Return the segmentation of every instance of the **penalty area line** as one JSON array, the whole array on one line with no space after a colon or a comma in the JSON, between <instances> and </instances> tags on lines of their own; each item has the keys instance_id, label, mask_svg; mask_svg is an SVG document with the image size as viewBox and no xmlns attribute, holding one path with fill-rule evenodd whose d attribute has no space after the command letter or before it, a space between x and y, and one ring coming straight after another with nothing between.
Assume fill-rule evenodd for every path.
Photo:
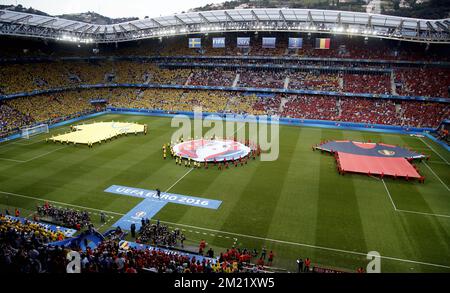
<instances>
[{"instance_id":1,"label":"penalty area line","mask_svg":"<svg viewBox=\"0 0 450 293\"><path fill-rule=\"evenodd\" d=\"M382 181L392 204L394 208L394 211L399 212L416 214L421 215L439 217L450 218L450 215L437 214L431 213L421 212L408 210L398 209L395 204L393 200L385 182L383 178Z\"/></svg>"},{"instance_id":2,"label":"penalty area line","mask_svg":"<svg viewBox=\"0 0 450 293\"><path fill-rule=\"evenodd\" d=\"M31 158L27 160L20 160L5 158L0 158L0 160L11 161L11 162L22 163L26 163L30 162L34 160L42 157L57 151L68 147L69 146L64 146L57 149L41 154Z\"/></svg>"},{"instance_id":3,"label":"penalty area line","mask_svg":"<svg viewBox=\"0 0 450 293\"><path fill-rule=\"evenodd\" d=\"M442 184L447 190L448 191L450 191L450 189L443 181L433 170L424 160L425 167L426 166L434 175Z\"/></svg>"},{"instance_id":4,"label":"penalty area line","mask_svg":"<svg viewBox=\"0 0 450 293\"><path fill-rule=\"evenodd\" d=\"M430 149L436 154L448 165L450 165L450 163L440 154L430 145L422 138L419 139Z\"/></svg>"},{"instance_id":5,"label":"penalty area line","mask_svg":"<svg viewBox=\"0 0 450 293\"><path fill-rule=\"evenodd\" d=\"M69 146L65 146L61 147L57 149L44 153L29 159L24 162L26 163L42 157L57 151L68 147Z\"/></svg>"},{"instance_id":6,"label":"penalty area line","mask_svg":"<svg viewBox=\"0 0 450 293\"><path fill-rule=\"evenodd\" d=\"M329 251L338 252L367 257L367 253L355 251L351 251L340 249L328 247L312 245L312 244L299 243L288 241L273 239L262 237L231 232L212 229L189 225L160 220L160 222L172 225L194 229L198 229L215 233L219 233L248 238L290 245L310 248ZM0 194L4 194L11 195L19 197L51 202L64 205L76 207L89 210L93 210L121 216L126 214L121 213L103 210L76 205L63 203L45 199L41 198L37 198L4 191L0 191ZM393 257L387 256L380 256L380 258L385 259L401 262L411 263L416 264L443 268L450 269L450 266L440 264L424 262ZM225 238L229 236L224 236L221 238ZM219 234L218 237L222 237Z\"/></svg>"}]
</instances>

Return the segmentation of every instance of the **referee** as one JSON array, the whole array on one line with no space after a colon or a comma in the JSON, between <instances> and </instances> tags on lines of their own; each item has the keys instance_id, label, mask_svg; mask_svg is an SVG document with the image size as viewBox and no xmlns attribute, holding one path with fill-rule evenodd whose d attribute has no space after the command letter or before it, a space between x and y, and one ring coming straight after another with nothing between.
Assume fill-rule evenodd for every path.
<instances>
[{"instance_id":1,"label":"referee","mask_svg":"<svg viewBox=\"0 0 450 293\"><path fill-rule=\"evenodd\" d=\"M161 193L160 189L158 187L156 190L156 194L158 198L159 199L160 199Z\"/></svg>"}]
</instances>

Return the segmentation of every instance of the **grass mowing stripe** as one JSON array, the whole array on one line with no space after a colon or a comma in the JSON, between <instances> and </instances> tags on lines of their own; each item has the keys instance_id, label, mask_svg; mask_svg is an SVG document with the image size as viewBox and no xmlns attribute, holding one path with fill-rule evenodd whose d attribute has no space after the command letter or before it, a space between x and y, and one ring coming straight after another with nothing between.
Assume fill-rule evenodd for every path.
<instances>
[{"instance_id":1,"label":"grass mowing stripe","mask_svg":"<svg viewBox=\"0 0 450 293\"><path fill-rule=\"evenodd\" d=\"M271 163L249 162L249 166L226 171L197 169L179 182L169 191L181 194L190 194L223 200L223 206L216 211L168 205L157 217L175 223L180 223L280 240L334 248L349 251L366 252L374 249L384 255L450 266L450 262L443 256L448 255L449 219L411 213L395 212L386 196L384 186L371 178L356 176L337 176L335 169L335 160L317 152L312 152L310 146L320 141L322 131L326 132L326 139L340 137L337 130L327 130L302 127L280 126L280 157L287 159ZM169 118L141 117L149 125L150 135L137 138L124 138L127 142L115 141L91 150L80 147L70 147L24 165L0 160L0 189L82 206L122 213L126 213L138 201L104 194L104 188L113 184L153 189L160 186L163 191L185 174L191 168L182 168L162 159L161 144L169 142L172 131ZM448 192L425 165L422 170L429 180L426 184L385 180L396 206L405 210L450 215ZM307 255L316 262L329 266L354 268L366 262L365 256L349 254L222 234L196 229L200 231L215 234L213 242L220 248L229 248L229 240L222 236L238 237L244 246L259 248L263 245L277 252L277 264L294 269L293 258ZM385 143L427 148L438 163L426 162L449 187L448 165L418 139L394 134L383 138ZM5 158L24 160L58 148L37 143L29 146L4 147L0 150ZM235 213L237 219L228 225L221 225L240 200L240 195L250 180L255 182L244 196L251 192L259 195L240 213ZM385 260L384 269L388 271L450 271L443 268ZM266 206L275 202L271 197L279 193L280 198L272 220L265 220L265 213L246 212L254 206ZM316 204L319 185L327 185L330 194L325 196L329 203L320 201L321 215L329 220L321 220L321 229L317 229L316 220L317 213ZM41 202L24 198L0 196L2 202L9 198L9 202L32 209ZM378 141L381 134L374 134L344 131L345 138ZM282 168L288 168L287 180L276 188L272 188L283 175L277 176ZM426 141L449 162L450 157L434 142ZM358 215L354 210L359 208L364 235L352 236L353 230L359 235L360 225ZM301 130L302 136L298 149L294 149L295 138L294 133ZM329 235L329 240L314 242L317 233ZM329 179L319 183L320 168ZM250 176L261 163L265 167L254 176ZM259 225L272 227L269 231L254 229ZM129 116L114 116L114 120L127 120ZM368 247L356 244L363 237ZM32 143L44 137L40 136L32 141L17 141L21 143ZM294 152L292 159L288 160L290 150ZM117 219L121 216L107 213ZM351 203L347 210L346 200ZM111 115L102 120L111 120ZM352 193L349 200L347 190ZM92 209L90 213L100 213ZM102 224L97 220L96 227ZM101 228L109 226L112 221Z\"/></svg>"},{"instance_id":2,"label":"grass mowing stripe","mask_svg":"<svg viewBox=\"0 0 450 293\"><path fill-rule=\"evenodd\" d=\"M273 239L256 236L217 230L195 226L183 224L175 223L167 221L160 220L160 222L173 225L195 229L198 229L212 232L217 233L227 234L235 236L250 238L266 241L292 245L299 246L307 247L316 249L325 250L350 254L363 256L367 256L367 253L360 252L356 251L351 251L328 247L312 245L311 244L299 243L288 241ZM53 203L70 206L112 214L122 216L126 214L116 212L97 209L59 202L44 199L35 197L28 196L2 191L0 191L1 194L5 194L14 196L36 200L52 202ZM386 256L380 256L380 258L403 262L425 265L429 266L445 268L450 269L450 266L439 264L424 262L417 261Z\"/></svg>"},{"instance_id":3,"label":"grass mowing stripe","mask_svg":"<svg viewBox=\"0 0 450 293\"><path fill-rule=\"evenodd\" d=\"M292 137L289 149L282 148L281 153L292 152L294 155L288 158L284 164L288 165L284 179L279 191L280 197L275 208L273 220L270 224L269 234L271 238L276 238L280 237L280 231L289 232L291 239L314 239L316 235L317 196L319 185L318 176L320 168L320 154L313 152L308 145L303 144L305 140L312 139L316 141L320 141L321 133L301 129L297 139ZM298 132L298 130L283 130L283 136L288 135L288 132ZM328 162L333 164L334 168L334 162ZM290 227L296 227L292 230Z\"/></svg>"},{"instance_id":4,"label":"grass mowing stripe","mask_svg":"<svg viewBox=\"0 0 450 293\"><path fill-rule=\"evenodd\" d=\"M363 251L368 251L365 234L367 234L362 223L362 217L359 204L363 204L364 200L360 193L356 193L356 188L360 187L362 183L359 176L349 175L343 176L338 173L336 167L330 168L329 166L321 164L319 172L319 189L316 195L317 199L316 231L315 244L331 246L337 243L345 243L347 249ZM364 139L359 132L339 131L331 132L333 139L341 140L350 137L353 139L362 140ZM335 157L328 153L320 157L320 162L335 161ZM347 233L342 223L352 223L352 233ZM331 134L327 131L323 131L321 138L322 141L328 140ZM338 233L329 234L328 230L338 231Z\"/></svg>"}]
</instances>

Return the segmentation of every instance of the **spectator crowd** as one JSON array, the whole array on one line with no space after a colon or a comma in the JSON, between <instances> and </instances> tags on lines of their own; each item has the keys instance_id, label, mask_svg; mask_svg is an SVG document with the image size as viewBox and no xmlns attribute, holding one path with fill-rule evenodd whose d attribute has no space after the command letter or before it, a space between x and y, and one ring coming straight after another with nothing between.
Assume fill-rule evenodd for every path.
<instances>
[{"instance_id":1,"label":"spectator crowd","mask_svg":"<svg viewBox=\"0 0 450 293\"><path fill-rule=\"evenodd\" d=\"M243 65L272 63L281 64L298 64L298 70L234 68L217 68L180 67L164 65L162 60L124 58L96 59L39 62L5 63L0 66L0 94L9 94L69 86L67 90L5 100L0 101L0 138L18 132L21 128L41 123L50 124L103 110L105 106L142 109L152 109L170 112L192 111L194 107L202 107L204 112L249 114L260 115L265 114L304 119L315 119L410 126L437 127L442 119L450 118L447 104L432 102L400 101L392 99L371 99L316 95L287 95L275 94L268 97L238 92L172 89L150 89L121 87L92 89L80 89L79 86L87 84L112 83L220 86L228 86L324 91L341 93L414 95L449 98L450 72L449 68L427 66L399 67L394 64L376 63L356 64L357 67L365 66L382 69L387 67L392 70L392 74L387 73L375 74L369 71L351 71L352 65L344 62L303 59L216 59L205 58L194 61L203 63L224 62ZM369 50L353 46L352 40L342 41L336 40L336 46L329 50L317 50L307 44L300 50L294 50L296 55L314 57L335 57L398 60L411 60L411 55L426 61L428 56L421 56L405 48L393 51L374 47ZM180 60L187 57L181 55L209 55L197 50L187 50L174 41L167 41L168 48L159 43L155 48L159 55L175 56L174 52L180 52ZM246 53L253 55L275 55L288 53L293 50L279 50L285 46L279 46L275 49L263 48L256 43ZM223 54L238 54L239 48L214 49L205 44L205 51L214 50ZM347 71L333 70L333 65L348 67ZM106 101L95 105L90 101L98 99ZM137 54L139 49L128 48L131 54ZM314 65L320 69L306 69L302 67ZM280 42L288 41L281 38Z\"/></svg>"},{"instance_id":2,"label":"spectator crowd","mask_svg":"<svg viewBox=\"0 0 450 293\"><path fill-rule=\"evenodd\" d=\"M58 224L68 227L75 228L79 230L90 225L91 224L90 217L87 211L79 211L74 209L66 208L59 208L52 205L46 202L43 206L37 206L37 213L40 219L44 220Z\"/></svg>"},{"instance_id":3,"label":"spectator crowd","mask_svg":"<svg viewBox=\"0 0 450 293\"><path fill-rule=\"evenodd\" d=\"M348 68L348 71L334 70L331 65L321 62L287 60L277 65L292 65L299 61L298 70L259 68L250 69L244 66L251 64L265 64L266 60L251 60L245 61L206 59L198 60L203 63L220 63L224 62L233 63L237 62L243 66L238 68L210 68L166 67L161 61L153 63L138 59L134 61L127 61L119 60L50 62L14 64L1 64L0 69L0 94L10 94L64 87L71 87L89 84L105 84L116 83L181 85L243 87L312 90L357 93L413 95L433 97L449 97L450 75L450 69L435 67L396 67L391 64L392 76L386 72L352 71L352 64L334 64L340 67ZM358 64L357 67L369 66L373 69L383 69L387 66L368 63L364 65ZM316 69L305 70L301 68L307 64L314 65Z\"/></svg>"},{"instance_id":4,"label":"spectator crowd","mask_svg":"<svg viewBox=\"0 0 450 293\"><path fill-rule=\"evenodd\" d=\"M260 272L266 270L265 265L271 265L273 260L273 252L267 256L264 248L260 258L254 249L251 253L248 249L230 248L216 257L212 248L210 247L203 258L203 251L197 255L183 251L162 249L151 247L143 249L119 246L119 239L106 239L102 241L94 248L87 246L84 251L79 248L54 245L48 243L65 239L64 234L50 231L40 225L27 221L22 222L0 214L0 272L43 273L66 273L68 261L66 256L69 251L75 249L80 253L81 273L136 273L140 272L169 273L215 273ZM156 240L155 246L159 246L162 238L170 238L171 232L181 237L182 233L173 231L168 233L167 226L158 223L154 225L145 222L140 237L147 237ZM199 246L206 249L206 244L203 239ZM255 258L259 261L255 264L250 264ZM82 233L90 233L91 229ZM46 209L52 209L49 205Z\"/></svg>"},{"instance_id":5,"label":"spectator crowd","mask_svg":"<svg viewBox=\"0 0 450 293\"><path fill-rule=\"evenodd\" d=\"M183 241L186 239L184 235L179 229L171 230L169 229L168 225L161 224L158 220L156 223L152 223L147 219L142 219L142 223L137 240L140 243L147 243L158 246L166 246L173 247L179 245L183 246Z\"/></svg>"},{"instance_id":6,"label":"spectator crowd","mask_svg":"<svg viewBox=\"0 0 450 293\"><path fill-rule=\"evenodd\" d=\"M190 90L160 89L145 89L116 88L112 89L95 89L75 90L13 99L5 101L0 104L0 137L4 137L15 132L26 126L41 123L54 123L64 120L103 110L105 106L120 108L151 109L173 113L181 111L193 111L194 107L201 107L203 112L263 115L276 115L289 118L312 119L394 125L409 127L437 127L442 120L450 118L450 106L446 103L366 98L310 95L272 94L264 95L222 91ZM104 99L106 103L99 105L90 104L90 99Z\"/></svg>"}]
</instances>

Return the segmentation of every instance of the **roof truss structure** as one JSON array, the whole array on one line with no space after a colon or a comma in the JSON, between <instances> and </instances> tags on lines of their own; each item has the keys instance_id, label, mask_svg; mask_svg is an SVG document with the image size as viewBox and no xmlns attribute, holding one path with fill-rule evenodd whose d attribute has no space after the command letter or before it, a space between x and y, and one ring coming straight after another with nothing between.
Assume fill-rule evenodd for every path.
<instances>
[{"instance_id":1,"label":"roof truss structure","mask_svg":"<svg viewBox=\"0 0 450 293\"><path fill-rule=\"evenodd\" d=\"M91 24L54 17L44 16L6 10L0 10L0 35L8 35L28 37L34 37L83 43L113 43L160 37L194 34L265 31L269 32L274 31L317 33L349 35L391 39L414 42L450 44L450 19L429 20L345 11L303 9L267 8L269 9L242 9L192 12L160 17L143 19L111 25L103 25Z\"/></svg>"}]
</instances>

